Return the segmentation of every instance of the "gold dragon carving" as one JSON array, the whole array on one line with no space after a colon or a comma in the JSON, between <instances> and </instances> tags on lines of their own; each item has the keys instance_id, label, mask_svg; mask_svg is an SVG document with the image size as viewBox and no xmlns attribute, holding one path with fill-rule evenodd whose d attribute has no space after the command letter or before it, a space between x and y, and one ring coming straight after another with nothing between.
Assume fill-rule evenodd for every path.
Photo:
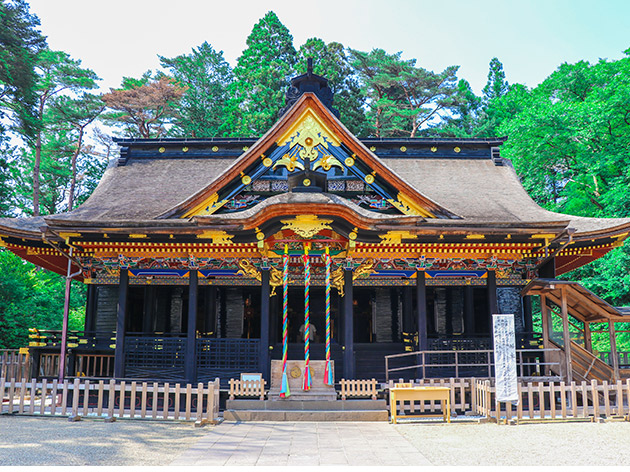
<instances>
[{"instance_id":1,"label":"gold dragon carving","mask_svg":"<svg viewBox=\"0 0 630 472\"><path fill-rule=\"evenodd\" d=\"M352 279L354 280L369 276L377 271L372 268L375 264L374 259L367 259L354 269ZM331 275L332 277L331 284L337 289L339 294L341 297L345 296L344 285L344 268L340 265L337 269L333 271Z\"/></svg>"},{"instance_id":2,"label":"gold dragon carving","mask_svg":"<svg viewBox=\"0 0 630 472\"><path fill-rule=\"evenodd\" d=\"M260 272L249 259L243 259L238 262L240 269L237 273L237 275L241 275L261 281L262 277ZM269 296L275 296L277 287L282 285L282 272L278 269L274 267L270 267L270 285L272 289Z\"/></svg>"}]
</instances>

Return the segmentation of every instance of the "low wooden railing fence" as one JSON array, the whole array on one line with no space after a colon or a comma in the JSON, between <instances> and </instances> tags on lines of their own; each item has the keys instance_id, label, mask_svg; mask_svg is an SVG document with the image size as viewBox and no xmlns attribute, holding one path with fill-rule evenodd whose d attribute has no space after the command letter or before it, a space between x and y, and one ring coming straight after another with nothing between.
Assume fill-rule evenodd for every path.
<instances>
[{"instance_id":1,"label":"low wooden railing fence","mask_svg":"<svg viewBox=\"0 0 630 472\"><path fill-rule=\"evenodd\" d=\"M364 380L353 380L341 379L340 384L340 391L341 399L345 400L349 397L370 397L373 401L377 399L379 385L376 379Z\"/></svg>"},{"instance_id":2,"label":"low wooden railing fence","mask_svg":"<svg viewBox=\"0 0 630 472\"><path fill-rule=\"evenodd\" d=\"M564 382L538 382L518 383L518 396L520 400L516 406L509 403L497 402L495 387L490 380L475 380L474 385L474 401L472 412L498 422L516 420L553 420L577 418L623 417L627 419L630 414L630 379L613 383L605 381L599 382L595 380L588 382L584 381L580 383L572 382L568 384Z\"/></svg>"},{"instance_id":3,"label":"low wooden railing fence","mask_svg":"<svg viewBox=\"0 0 630 472\"><path fill-rule=\"evenodd\" d=\"M265 388L266 382L264 379L256 380L251 380L229 379L229 399L233 400L237 397L258 397L260 400L264 400L266 391Z\"/></svg>"},{"instance_id":4,"label":"low wooden railing fence","mask_svg":"<svg viewBox=\"0 0 630 472\"><path fill-rule=\"evenodd\" d=\"M1 399L0 414L21 414L45 416L94 417L113 418L133 418L163 420L195 421L201 424L217 422L219 410L219 378L205 384L164 384L130 381L93 381L78 378L60 383L56 380L39 382L23 379L19 381L0 378L0 395Z\"/></svg>"},{"instance_id":5,"label":"low wooden railing fence","mask_svg":"<svg viewBox=\"0 0 630 472\"><path fill-rule=\"evenodd\" d=\"M16 350L0 350L0 378L28 378L31 374L31 357L26 353L21 353L20 350L14 349Z\"/></svg>"}]
</instances>

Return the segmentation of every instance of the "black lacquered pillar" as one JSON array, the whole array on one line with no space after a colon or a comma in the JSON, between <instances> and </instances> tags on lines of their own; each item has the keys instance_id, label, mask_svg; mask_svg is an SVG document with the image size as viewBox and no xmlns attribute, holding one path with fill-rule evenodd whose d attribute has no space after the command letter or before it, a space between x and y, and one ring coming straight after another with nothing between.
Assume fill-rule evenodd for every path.
<instances>
[{"instance_id":1,"label":"black lacquered pillar","mask_svg":"<svg viewBox=\"0 0 630 472\"><path fill-rule=\"evenodd\" d=\"M353 273L352 269L344 269L344 292L345 292L343 304L344 308L344 355L344 379L354 379L355 372L354 357L354 347L353 304L353 288L352 283Z\"/></svg>"},{"instance_id":2,"label":"black lacquered pillar","mask_svg":"<svg viewBox=\"0 0 630 472\"><path fill-rule=\"evenodd\" d=\"M189 299L188 308L186 348L185 359L185 377L187 382L191 383L196 381L197 369L196 343L198 295L198 270L191 270L189 273Z\"/></svg>"},{"instance_id":3,"label":"black lacquered pillar","mask_svg":"<svg viewBox=\"0 0 630 472\"><path fill-rule=\"evenodd\" d=\"M270 273L269 269L261 269L261 313L260 334L259 357L259 371L263 374L263 378L269 382L270 368L269 354L270 332Z\"/></svg>"},{"instance_id":4,"label":"black lacquered pillar","mask_svg":"<svg viewBox=\"0 0 630 472\"><path fill-rule=\"evenodd\" d=\"M129 280L129 274L127 269L120 269L119 284L119 297L117 311L116 338L115 347L114 370L114 378L119 379L124 377L124 357L125 331L126 321L127 299Z\"/></svg>"}]
</instances>

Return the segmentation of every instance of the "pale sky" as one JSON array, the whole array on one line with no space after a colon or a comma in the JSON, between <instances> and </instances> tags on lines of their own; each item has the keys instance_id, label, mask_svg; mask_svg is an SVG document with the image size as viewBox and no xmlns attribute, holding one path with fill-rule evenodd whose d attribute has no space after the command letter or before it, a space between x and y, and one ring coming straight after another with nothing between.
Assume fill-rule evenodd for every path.
<instances>
[{"instance_id":1,"label":"pale sky","mask_svg":"<svg viewBox=\"0 0 630 472\"><path fill-rule=\"evenodd\" d=\"M206 41L222 52L232 67L246 46L245 42L255 23L269 10L273 10L293 36L296 49L310 37L319 37L327 42L336 41L348 47L364 51L379 47L390 53L402 51L405 58L416 58L418 65L437 72L451 65L460 65L458 77L468 79L477 95L486 83L489 61L496 56L503 64L509 82L534 86L541 82L563 62L596 61L600 58L619 59L630 46L630 0L431 0L353 0L267 1L223 0L219 1L183 0L29 0L31 11L40 18L42 31L52 49L63 50L96 72L104 80L100 83L104 89L119 86L123 76L137 77L147 70L159 68L158 55L172 57L186 52Z\"/></svg>"}]
</instances>

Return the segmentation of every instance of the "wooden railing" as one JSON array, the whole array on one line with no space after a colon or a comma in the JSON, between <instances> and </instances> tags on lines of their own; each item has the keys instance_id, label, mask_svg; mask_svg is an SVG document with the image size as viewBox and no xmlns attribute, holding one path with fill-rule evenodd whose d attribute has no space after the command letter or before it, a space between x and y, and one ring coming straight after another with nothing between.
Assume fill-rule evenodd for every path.
<instances>
[{"instance_id":1,"label":"wooden railing","mask_svg":"<svg viewBox=\"0 0 630 472\"><path fill-rule=\"evenodd\" d=\"M390 374L402 372L417 374L423 378L432 377L469 377L473 376L478 377L492 377L494 373L494 350L431 350L429 351L419 351L385 356L386 380L390 379ZM544 375L544 371L554 367L559 368L557 360L549 361L541 357L548 353L552 354L559 352L559 348L551 348L547 349L516 349L518 376ZM410 361L411 365L407 365L395 367L389 367L393 361L400 362ZM452 375L429 375L433 372L441 371L450 371Z\"/></svg>"},{"instance_id":2,"label":"wooden railing","mask_svg":"<svg viewBox=\"0 0 630 472\"><path fill-rule=\"evenodd\" d=\"M619 366L623 368L630 367L630 351L618 351L619 362ZM603 361L609 365L612 365L611 358L610 359L611 353L609 352L599 352L598 357Z\"/></svg>"},{"instance_id":3,"label":"wooden railing","mask_svg":"<svg viewBox=\"0 0 630 472\"><path fill-rule=\"evenodd\" d=\"M265 396L265 386L266 382L264 379L256 380L251 380L229 379L229 396L230 400L234 400L237 397L259 397L260 400L264 400Z\"/></svg>"},{"instance_id":4,"label":"wooden railing","mask_svg":"<svg viewBox=\"0 0 630 472\"><path fill-rule=\"evenodd\" d=\"M31 357L26 353L20 353L20 350L0 350L0 378L28 378L31 374Z\"/></svg>"},{"instance_id":5,"label":"wooden railing","mask_svg":"<svg viewBox=\"0 0 630 472\"><path fill-rule=\"evenodd\" d=\"M353 380L341 379L340 383L341 391L341 399L345 400L349 397L369 397L373 400L377 400L378 388L379 386L376 379L364 380Z\"/></svg>"},{"instance_id":6,"label":"wooden railing","mask_svg":"<svg viewBox=\"0 0 630 472\"><path fill-rule=\"evenodd\" d=\"M23 379L19 381L0 378L0 414L21 414L49 416L120 418L133 418L163 420L195 421L199 423L213 423L217 421L219 410L219 379L206 384L200 383L195 386L188 384L170 384L127 382L82 380L78 378L60 383L56 380L49 382Z\"/></svg>"},{"instance_id":7,"label":"wooden railing","mask_svg":"<svg viewBox=\"0 0 630 472\"><path fill-rule=\"evenodd\" d=\"M476 380L474 384L474 401L472 412L498 422L534 420L560 420L585 418L616 417L623 417L627 418L630 413L630 406L628 402L630 398L630 379L611 383L594 380L588 382L584 381L580 383L572 382L568 384L564 382L531 382L517 384L519 401L516 407L509 403L500 403L496 401L496 390L492 382L488 380Z\"/></svg>"}]
</instances>

